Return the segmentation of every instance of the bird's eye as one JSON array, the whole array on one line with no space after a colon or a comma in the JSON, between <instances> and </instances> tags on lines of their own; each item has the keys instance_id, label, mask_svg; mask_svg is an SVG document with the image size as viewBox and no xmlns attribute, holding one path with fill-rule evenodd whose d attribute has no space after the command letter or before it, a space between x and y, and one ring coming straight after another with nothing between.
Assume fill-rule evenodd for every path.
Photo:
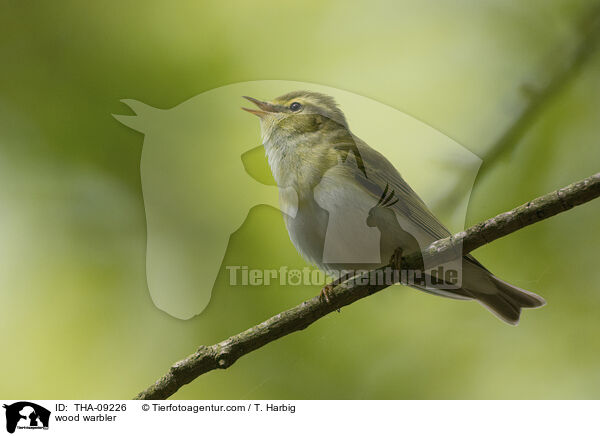
<instances>
[{"instance_id":1,"label":"bird's eye","mask_svg":"<svg viewBox=\"0 0 600 436\"><path fill-rule=\"evenodd\" d=\"M299 111L302 107L302 105L298 102L294 102L290 105L290 109L295 112Z\"/></svg>"}]
</instances>

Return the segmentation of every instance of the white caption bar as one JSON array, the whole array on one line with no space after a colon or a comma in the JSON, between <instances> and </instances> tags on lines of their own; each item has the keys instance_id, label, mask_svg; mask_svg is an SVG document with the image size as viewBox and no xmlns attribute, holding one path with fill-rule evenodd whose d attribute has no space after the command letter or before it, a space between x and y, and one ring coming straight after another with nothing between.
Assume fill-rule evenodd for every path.
<instances>
[{"instance_id":1,"label":"white caption bar","mask_svg":"<svg viewBox=\"0 0 600 436\"><path fill-rule=\"evenodd\" d=\"M599 405L597 401L277 401L212 401L208 400L188 401L87 401L3 400L2 430L22 436L33 434L32 430L45 430L42 435L107 435L132 434L150 430L155 434L187 434L192 429L207 434L227 434L262 435L269 434L304 435L318 430L321 435L324 431L370 434L377 430L410 435L475 435L538 434L542 431L569 434L587 434L591 428L597 428L596 416Z\"/></svg>"}]
</instances>

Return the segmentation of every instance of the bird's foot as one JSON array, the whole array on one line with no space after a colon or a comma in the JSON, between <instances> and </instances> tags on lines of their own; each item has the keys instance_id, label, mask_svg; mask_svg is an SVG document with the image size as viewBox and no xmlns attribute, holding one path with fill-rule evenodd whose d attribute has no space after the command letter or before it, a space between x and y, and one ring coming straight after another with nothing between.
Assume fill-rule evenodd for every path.
<instances>
[{"instance_id":1,"label":"bird's foot","mask_svg":"<svg viewBox=\"0 0 600 436\"><path fill-rule=\"evenodd\" d=\"M402 248L397 248L392 255L389 262L391 266L394 271L401 271L402 265L402 258L403 252Z\"/></svg>"},{"instance_id":2,"label":"bird's foot","mask_svg":"<svg viewBox=\"0 0 600 436\"><path fill-rule=\"evenodd\" d=\"M320 298L325 300L326 303L330 304L330 297L329 295L335 286L335 282L334 282L324 286L321 290L320 295L319 293Z\"/></svg>"},{"instance_id":3,"label":"bird's foot","mask_svg":"<svg viewBox=\"0 0 600 436\"><path fill-rule=\"evenodd\" d=\"M350 273L343 273L339 278L328 284L323 287L319 295L321 299L324 299L327 304L331 304L331 293L334 288L335 287L351 277ZM339 314L340 310L338 307L337 311Z\"/></svg>"}]
</instances>

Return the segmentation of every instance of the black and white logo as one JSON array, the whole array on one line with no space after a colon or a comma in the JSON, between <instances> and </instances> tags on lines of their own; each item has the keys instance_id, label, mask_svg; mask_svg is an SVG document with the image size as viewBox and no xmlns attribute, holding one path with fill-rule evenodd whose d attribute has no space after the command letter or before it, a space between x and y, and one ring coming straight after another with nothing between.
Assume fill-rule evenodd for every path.
<instances>
[{"instance_id":1,"label":"black and white logo","mask_svg":"<svg viewBox=\"0 0 600 436\"><path fill-rule=\"evenodd\" d=\"M10 433L14 433L16 429L48 429L50 416L51 412L45 408L34 403L25 401L21 401L8 405L2 405L6 410L6 430Z\"/></svg>"}]
</instances>

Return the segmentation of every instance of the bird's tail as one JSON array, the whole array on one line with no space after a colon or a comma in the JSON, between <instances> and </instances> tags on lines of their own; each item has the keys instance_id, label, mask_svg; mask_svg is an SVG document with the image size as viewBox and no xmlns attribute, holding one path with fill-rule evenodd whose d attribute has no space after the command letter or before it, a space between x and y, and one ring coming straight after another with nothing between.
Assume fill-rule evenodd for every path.
<instances>
[{"instance_id":1,"label":"bird's tail","mask_svg":"<svg viewBox=\"0 0 600 436\"><path fill-rule=\"evenodd\" d=\"M522 308L535 308L545 305L546 301L540 296L534 293L516 287L490 274L488 277L495 288L495 292L488 292L492 289L486 289L485 292L468 290L481 304L505 322L514 325L518 324Z\"/></svg>"}]
</instances>

